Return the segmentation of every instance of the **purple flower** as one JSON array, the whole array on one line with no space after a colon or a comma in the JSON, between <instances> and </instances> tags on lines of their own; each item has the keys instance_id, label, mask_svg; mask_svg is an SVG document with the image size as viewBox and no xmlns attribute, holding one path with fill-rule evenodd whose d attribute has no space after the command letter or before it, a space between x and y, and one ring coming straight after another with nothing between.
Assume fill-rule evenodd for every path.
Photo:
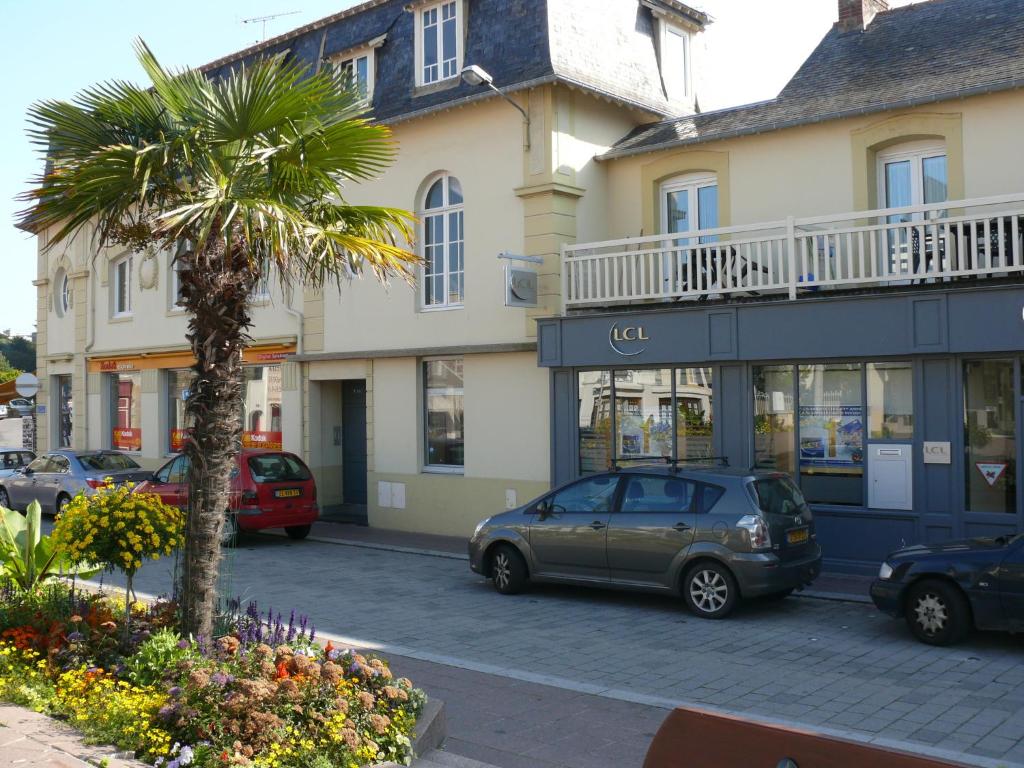
<instances>
[{"instance_id":1,"label":"purple flower","mask_svg":"<svg viewBox=\"0 0 1024 768\"><path fill-rule=\"evenodd\" d=\"M158 716L161 720L168 721L172 719L177 712L178 706L175 704L166 704L159 709Z\"/></svg>"},{"instance_id":2,"label":"purple flower","mask_svg":"<svg viewBox=\"0 0 1024 768\"><path fill-rule=\"evenodd\" d=\"M70 642L80 642L84 640L84 636L81 632L73 631L67 635L67 640Z\"/></svg>"},{"instance_id":3,"label":"purple flower","mask_svg":"<svg viewBox=\"0 0 1024 768\"><path fill-rule=\"evenodd\" d=\"M168 695L174 698L179 698L183 690L178 686L172 686L168 691Z\"/></svg>"},{"instance_id":4,"label":"purple flower","mask_svg":"<svg viewBox=\"0 0 1024 768\"><path fill-rule=\"evenodd\" d=\"M349 668L349 673L354 675L359 674L362 670L361 665L357 662L353 662Z\"/></svg>"},{"instance_id":5,"label":"purple flower","mask_svg":"<svg viewBox=\"0 0 1024 768\"><path fill-rule=\"evenodd\" d=\"M342 654L340 650L332 648L326 655L329 660L334 661L338 659Z\"/></svg>"},{"instance_id":6,"label":"purple flower","mask_svg":"<svg viewBox=\"0 0 1024 768\"><path fill-rule=\"evenodd\" d=\"M219 671L210 676L210 680L215 686L223 688L233 680L234 677Z\"/></svg>"},{"instance_id":7,"label":"purple flower","mask_svg":"<svg viewBox=\"0 0 1024 768\"><path fill-rule=\"evenodd\" d=\"M189 644L188 640L183 638L177 642L177 646L179 649L184 650L188 648Z\"/></svg>"}]
</instances>

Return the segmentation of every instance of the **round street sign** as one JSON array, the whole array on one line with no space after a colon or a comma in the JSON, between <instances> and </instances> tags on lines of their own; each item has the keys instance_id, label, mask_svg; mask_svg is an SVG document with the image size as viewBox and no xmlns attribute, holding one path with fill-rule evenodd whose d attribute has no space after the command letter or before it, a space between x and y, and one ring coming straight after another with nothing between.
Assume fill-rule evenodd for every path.
<instances>
[{"instance_id":1,"label":"round street sign","mask_svg":"<svg viewBox=\"0 0 1024 768\"><path fill-rule=\"evenodd\" d=\"M29 398L35 396L40 389L38 377L30 373L22 373L15 381L15 388L18 394L24 397Z\"/></svg>"}]
</instances>

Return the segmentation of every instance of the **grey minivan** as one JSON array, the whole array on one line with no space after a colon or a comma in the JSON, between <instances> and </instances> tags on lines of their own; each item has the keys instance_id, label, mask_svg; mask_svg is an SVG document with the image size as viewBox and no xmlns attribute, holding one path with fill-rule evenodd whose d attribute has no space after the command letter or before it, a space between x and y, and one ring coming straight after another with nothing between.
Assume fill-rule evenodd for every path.
<instances>
[{"instance_id":1,"label":"grey minivan","mask_svg":"<svg viewBox=\"0 0 1024 768\"><path fill-rule=\"evenodd\" d=\"M471 569L490 578L498 592L512 594L522 590L529 580L636 589L681 595L694 615L715 619L727 616L741 598L761 596L784 597L810 583L820 574L822 554L815 535L812 513L796 485L786 474L716 467L638 466L585 477L567 484L519 508L487 518L478 525L469 544Z\"/></svg>"}]
</instances>

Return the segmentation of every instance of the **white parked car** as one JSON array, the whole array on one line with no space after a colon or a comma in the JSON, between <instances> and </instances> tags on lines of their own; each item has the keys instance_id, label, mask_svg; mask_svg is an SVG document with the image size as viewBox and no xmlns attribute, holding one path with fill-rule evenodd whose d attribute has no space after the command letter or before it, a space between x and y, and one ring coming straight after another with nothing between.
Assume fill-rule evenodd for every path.
<instances>
[{"instance_id":1,"label":"white parked car","mask_svg":"<svg viewBox=\"0 0 1024 768\"><path fill-rule=\"evenodd\" d=\"M11 447L0 447L0 479L9 477L32 462L35 458L35 454L32 451L21 448Z\"/></svg>"},{"instance_id":2,"label":"white parked car","mask_svg":"<svg viewBox=\"0 0 1024 768\"><path fill-rule=\"evenodd\" d=\"M35 409L33 404L30 400L23 398L14 398L6 405L6 414L0 414L0 418L17 418L31 416Z\"/></svg>"}]
</instances>

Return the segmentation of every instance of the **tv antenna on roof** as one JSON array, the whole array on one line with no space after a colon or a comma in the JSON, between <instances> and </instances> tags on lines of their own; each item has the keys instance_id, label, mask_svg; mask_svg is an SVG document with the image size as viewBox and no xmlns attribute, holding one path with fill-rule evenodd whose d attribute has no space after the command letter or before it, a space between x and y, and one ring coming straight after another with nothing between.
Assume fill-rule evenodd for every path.
<instances>
[{"instance_id":1,"label":"tv antenna on roof","mask_svg":"<svg viewBox=\"0 0 1024 768\"><path fill-rule=\"evenodd\" d=\"M293 11L243 19L242 24L258 23L262 23L262 41L266 41L266 28L267 22L278 18L297 14L302 12L300 11Z\"/></svg>"}]
</instances>

